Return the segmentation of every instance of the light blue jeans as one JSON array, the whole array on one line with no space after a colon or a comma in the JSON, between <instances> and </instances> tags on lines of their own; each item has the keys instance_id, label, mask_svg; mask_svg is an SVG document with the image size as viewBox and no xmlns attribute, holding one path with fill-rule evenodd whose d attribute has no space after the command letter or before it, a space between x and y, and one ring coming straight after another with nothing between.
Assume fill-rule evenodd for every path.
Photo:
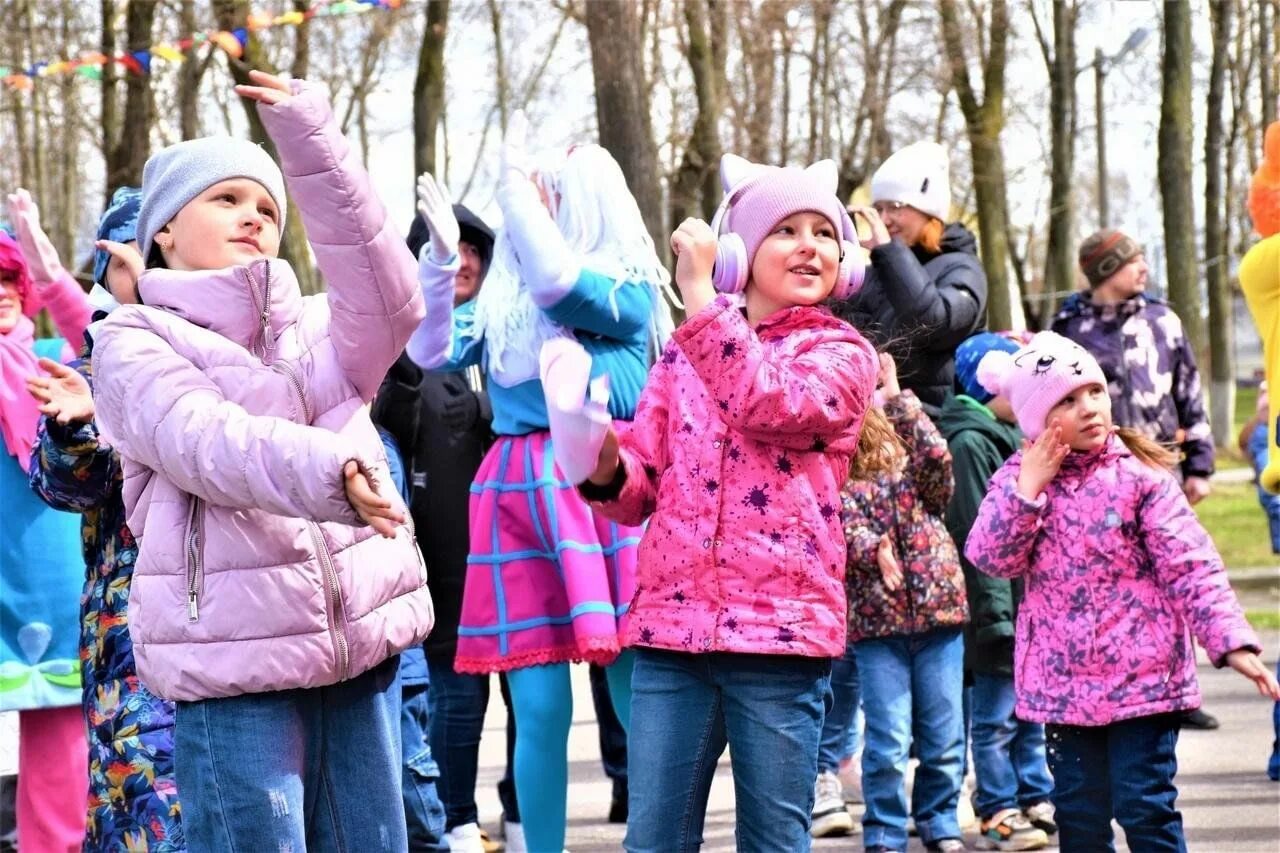
<instances>
[{"instance_id":1,"label":"light blue jeans","mask_svg":"<svg viewBox=\"0 0 1280 853\"><path fill-rule=\"evenodd\" d=\"M1053 782L1047 767L1044 729L1041 724L1021 721L1014 716L1015 697L1013 677L975 673L972 691L972 744L976 779L975 810L983 820L1005 808L1023 807L1049 800L1053 789Z\"/></svg>"},{"instance_id":2,"label":"light blue jeans","mask_svg":"<svg viewBox=\"0 0 1280 853\"><path fill-rule=\"evenodd\" d=\"M910 812L926 845L943 838L961 838L956 812L962 781L964 741L962 703L963 677L963 636L960 628L945 628L919 634L862 640L855 645L866 722L863 753L864 843L868 848L880 845L905 852L907 843L907 808L904 779L913 740L919 763L915 775Z\"/></svg>"},{"instance_id":3,"label":"light blue jeans","mask_svg":"<svg viewBox=\"0 0 1280 853\"><path fill-rule=\"evenodd\" d=\"M837 772L842 761L855 755L862 744L856 716L860 708L860 687L854 647L849 643L843 656L832 661L831 679L832 704L824 722L819 745L818 772Z\"/></svg>"},{"instance_id":4,"label":"light blue jeans","mask_svg":"<svg viewBox=\"0 0 1280 853\"><path fill-rule=\"evenodd\" d=\"M398 656L393 656L370 671L335 685L176 703L175 740L176 780L182 799L184 829L190 850L235 853L264 850L385 851L400 853L408 848L402 782Z\"/></svg>"},{"instance_id":5,"label":"light blue jeans","mask_svg":"<svg viewBox=\"0 0 1280 853\"><path fill-rule=\"evenodd\" d=\"M707 800L716 765L727 744L731 751L737 814L737 850L746 853L809 851L818 744L829 693L830 658L720 653L689 654L642 648L636 650L629 735L630 813L624 847L632 853L683 853L701 848Z\"/></svg>"}]
</instances>

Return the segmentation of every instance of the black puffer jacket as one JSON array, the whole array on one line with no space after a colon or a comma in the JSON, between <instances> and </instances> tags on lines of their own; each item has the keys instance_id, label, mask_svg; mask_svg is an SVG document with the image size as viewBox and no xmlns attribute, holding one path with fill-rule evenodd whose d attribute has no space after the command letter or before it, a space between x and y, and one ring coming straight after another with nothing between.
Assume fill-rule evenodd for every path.
<instances>
[{"instance_id":1,"label":"black puffer jacket","mask_svg":"<svg viewBox=\"0 0 1280 853\"><path fill-rule=\"evenodd\" d=\"M897 239L871 250L872 265L862 288L852 299L833 306L837 314L863 332L879 348L887 348L896 360L901 387L913 390L931 416L936 416L953 389L955 348L966 338L985 327L987 295L986 275L977 256L975 237L960 223L950 223L944 230L940 254L930 253L918 246L910 248Z\"/></svg>"}]
</instances>

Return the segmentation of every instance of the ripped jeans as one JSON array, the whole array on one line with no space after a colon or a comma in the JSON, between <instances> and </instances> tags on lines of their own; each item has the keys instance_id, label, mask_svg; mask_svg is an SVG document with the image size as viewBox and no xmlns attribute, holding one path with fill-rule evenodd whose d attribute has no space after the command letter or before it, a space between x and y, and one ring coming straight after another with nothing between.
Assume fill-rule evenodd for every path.
<instances>
[{"instance_id":1,"label":"ripped jeans","mask_svg":"<svg viewBox=\"0 0 1280 853\"><path fill-rule=\"evenodd\" d=\"M398 655L367 672L336 685L177 703L175 730L176 781L181 794L185 835L191 851L337 851L404 851L408 844L401 786L400 687L397 677Z\"/></svg>"}]
</instances>

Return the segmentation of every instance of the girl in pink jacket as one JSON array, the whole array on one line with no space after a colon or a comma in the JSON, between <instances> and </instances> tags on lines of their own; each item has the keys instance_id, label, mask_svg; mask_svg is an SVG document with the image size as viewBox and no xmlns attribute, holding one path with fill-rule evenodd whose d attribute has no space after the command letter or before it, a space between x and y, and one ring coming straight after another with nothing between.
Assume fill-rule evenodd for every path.
<instances>
[{"instance_id":1,"label":"girl in pink jacket","mask_svg":"<svg viewBox=\"0 0 1280 853\"><path fill-rule=\"evenodd\" d=\"M624 638L636 650L629 746L630 815L625 845L630 851L685 851L699 848L708 790L718 757L731 746L738 805L738 843L742 849L807 850L817 751L831 662L845 647L844 555L839 490L849 470L876 382L877 354L861 335L820 305L835 290L848 294L860 283L863 260L850 219L836 196L836 165L826 160L807 169L758 166L727 154L720 169L728 192L714 229L701 220L687 219L670 238L687 318L654 366L630 427L609 428L598 383L587 392L584 368L573 368L573 353L542 353L553 440L562 467L601 512L622 524L649 522L639 548L636 589Z\"/></svg>"},{"instance_id":2,"label":"girl in pink jacket","mask_svg":"<svg viewBox=\"0 0 1280 853\"><path fill-rule=\"evenodd\" d=\"M965 554L979 570L998 577L1024 577L1026 592L1017 616L1015 647L1016 714L1020 719L1045 723L1062 851L1113 850L1112 817L1123 826L1131 850L1184 851L1185 843L1173 782L1179 712L1200 706L1191 634L1201 642L1215 666L1229 665L1256 683L1261 693L1280 699L1280 686L1258 659L1259 644L1228 584L1222 561L1170 471L1173 454L1133 431L1113 428L1105 376L1094 358L1073 341L1045 331L1015 353L990 352L979 365L979 379L990 392L1008 397L1029 444L995 474L966 543Z\"/></svg>"},{"instance_id":3,"label":"girl in pink jacket","mask_svg":"<svg viewBox=\"0 0 1280 853\"><path fill-rule=\"evenodd\" d=\"M259 102L259 114L281 153L283 172L260 147L227 137L180 142L153 155L144 168L137 246L148 267L137 280L137 304L117 308L96 334L92 361L99 426L122 456L126 520L140 545L130 601L130 627L139 675L157 695L176 701L175 756L186 838L192 850L322 849L403 850L407 845L400 785L398 651L423 639L433 623L424 570L402 502L391 486L383 446L370 420L367 403L424 314L413 262L317 87L253 72L253 85L235 87L240 95ZM295 196L329 293L303 297L289 264L277 258L286 214L285 182Z\"/></svg>"}]
</instances>

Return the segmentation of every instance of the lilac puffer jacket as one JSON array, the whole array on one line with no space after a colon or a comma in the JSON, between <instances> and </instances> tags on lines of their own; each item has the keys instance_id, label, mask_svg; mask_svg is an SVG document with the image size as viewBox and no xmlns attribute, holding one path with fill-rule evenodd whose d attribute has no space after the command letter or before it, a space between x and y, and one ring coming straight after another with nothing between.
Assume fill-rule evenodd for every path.
<instances>
[{"instance_id":1,"label":"lilac puffer jacket","mask_svg":"<svg viewBox=\"0 0 1280 853\"><path fill-rule=\"evenodd\" d=\"M965 554L979 570L995 577L1025 577L1025 595L1017 616L1015 648L1016 715L1022 720L1094 727L1121 720L1200 707L1191 634L1199 640L1216 666L1223 666L1226 653L1243 647L1260 653L1257 636L1245 620L1216 549L1171 474L1140 462L1114 434L1103 448L1090 454L1071 453L1037 501L1027 501L1016 492L1022 453L1017 453L995 474L966 543Z\"/></svg>"},{"instance_id":2,"label":"lilac puffer jacket","mask_svg":"<svg viewBox=\"0 0 1280 853\"><path fill-rule=\"evenodd\" d=\"M221 270L189 272L150 269L139 280L144 305L119 308L98 332L93 357L99 423L123 458L126 517L141 546L131 594L130 628L140 676L154 692L168 699L189 700L330 684L355 676L425 637L434 621L423 563L408 526L386 540L361 523L345 497L342 467L355 459L386 495L394 495L382 446L369 418L367 403L424 314L413 259L391 224L317 88L297 83L295 98L259 111L282 155L282 167L329 288L328 294L303 298L289 264L273 259Z\"/></svg>"}]
</instances>

